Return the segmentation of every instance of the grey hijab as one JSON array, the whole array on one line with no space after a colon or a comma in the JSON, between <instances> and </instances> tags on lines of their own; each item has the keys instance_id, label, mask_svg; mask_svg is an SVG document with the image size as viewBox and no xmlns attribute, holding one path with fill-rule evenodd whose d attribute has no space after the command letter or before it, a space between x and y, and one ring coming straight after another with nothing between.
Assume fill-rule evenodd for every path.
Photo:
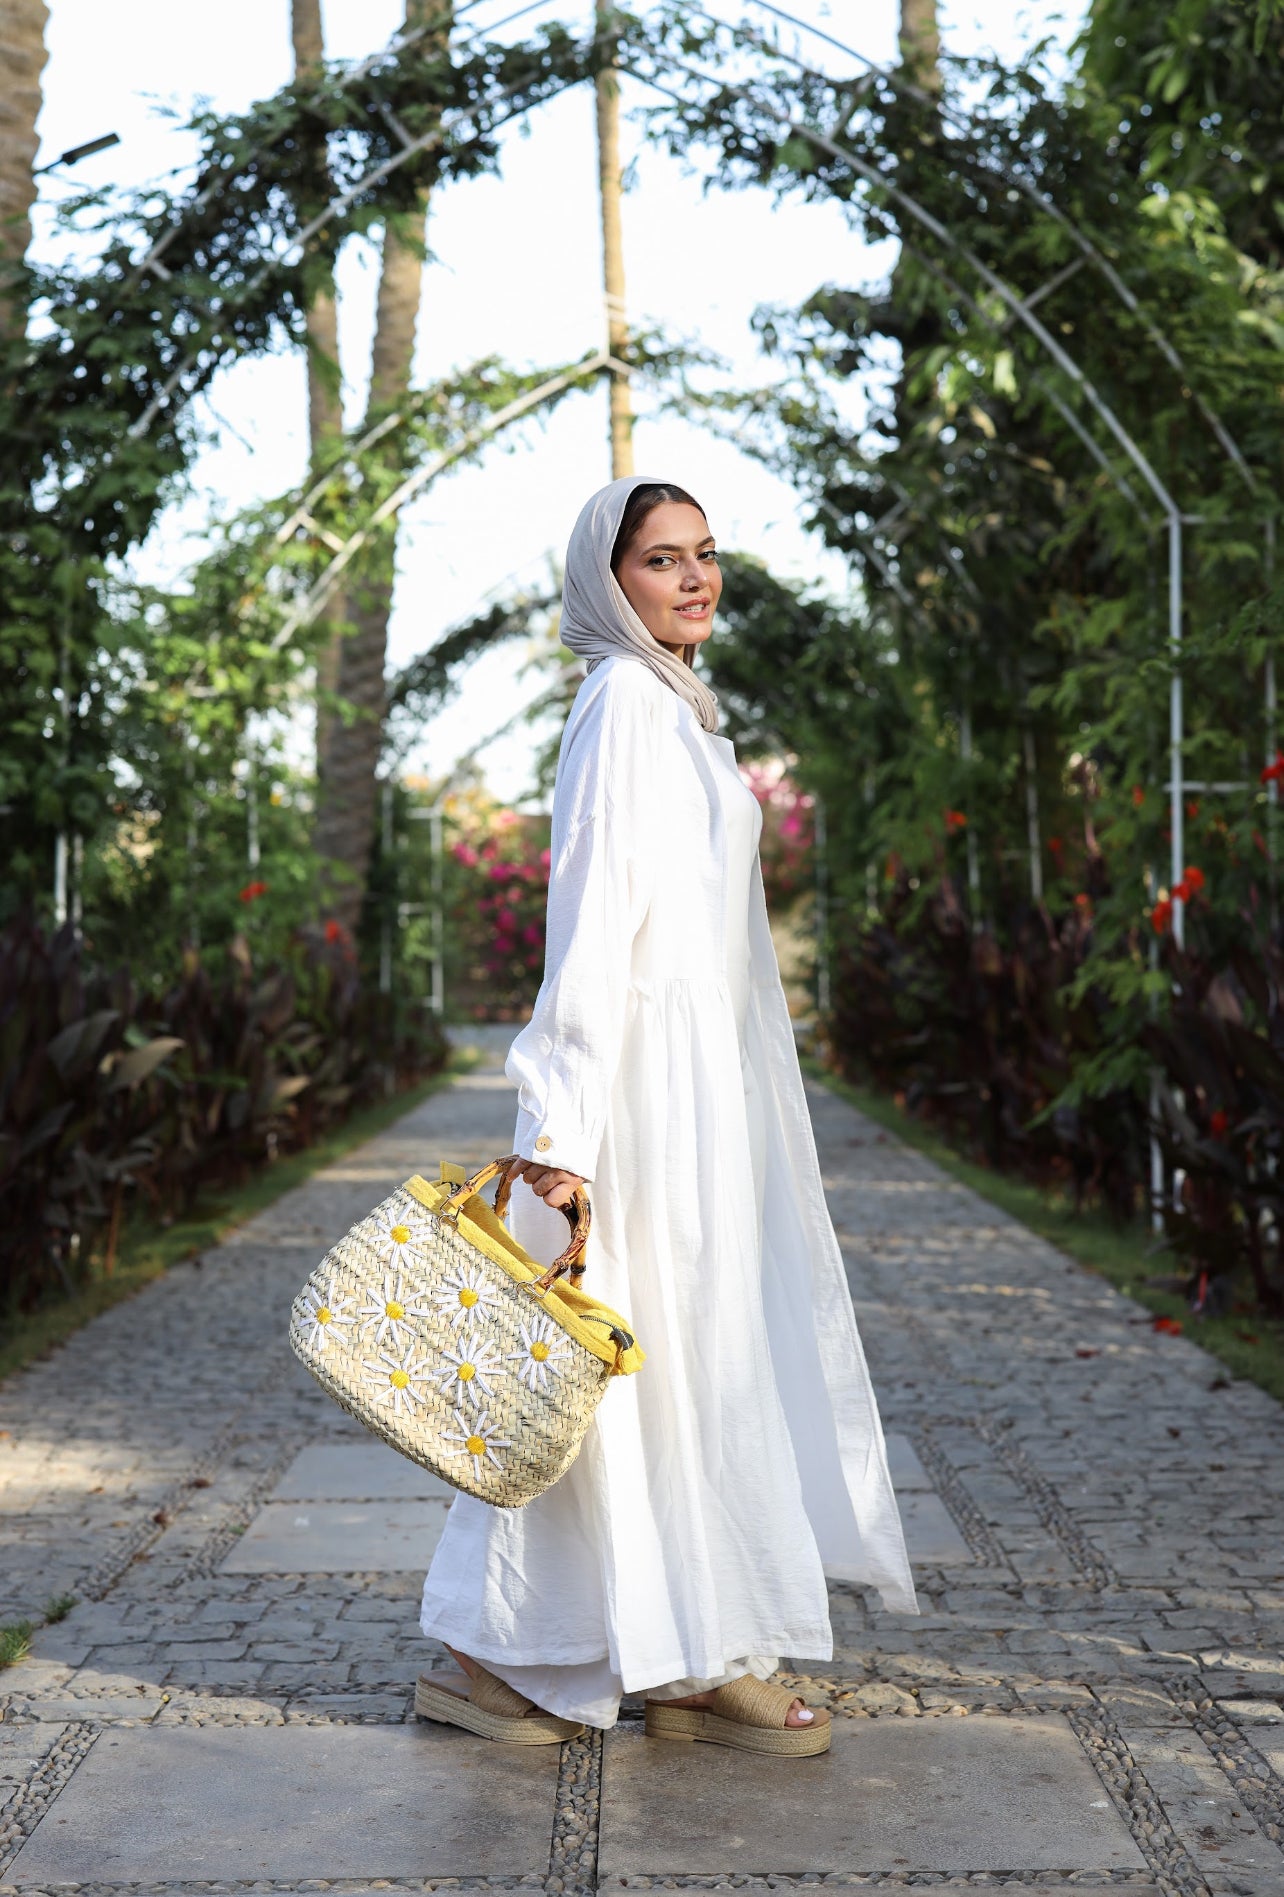
<instances>
[{"instance_id":1,"label":"grey hijab","mask_svg":"<svg viewBox=\"0 0 1284 1897\"><path fill-rule=\"evenodd\" d=\"M664 485L651 477L630 477L612 482L589 498L576 521L567 549L559 636L566 647L587 659L589 672L610 656L624 656L645 664L692 707L706 732L718 730L718 698L680 657L652 636L627 600L610 567L611 556L628 497L639 486Z\"/></svg>"}]
</instances>

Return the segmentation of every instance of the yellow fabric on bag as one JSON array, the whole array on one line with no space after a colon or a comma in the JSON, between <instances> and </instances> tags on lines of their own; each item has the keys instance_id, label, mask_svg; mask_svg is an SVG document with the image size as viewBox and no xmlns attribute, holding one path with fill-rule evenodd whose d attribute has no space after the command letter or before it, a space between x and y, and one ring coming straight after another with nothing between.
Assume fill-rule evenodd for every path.
<instances>
[{"instance_id":1,"label":"yellow fabric on bag","mask_svg":"<svg viewBox=\"0 0 1284 1897\"><path fill-rule=\"evenodd\" d=\"M632 1336L629 1321L582 1289L575 1289L564 1277L536 1298L541 1308L576 1341L611 1368L613 1374L633 1374L645 1362L645 1354L635 1342L624 1348L611 1337L611 1329ZM519 1284L528 1284L543 1274L541 1268L519 1244L479 1192L470 1199L454 1221L465 1238ZM440 1162L441 1184L433 1184L416 1175L405 1182L405 1189L428 1210L437 1212L468 1174L464 1167L454 1162Z\"/></svg>"}]
</instances>

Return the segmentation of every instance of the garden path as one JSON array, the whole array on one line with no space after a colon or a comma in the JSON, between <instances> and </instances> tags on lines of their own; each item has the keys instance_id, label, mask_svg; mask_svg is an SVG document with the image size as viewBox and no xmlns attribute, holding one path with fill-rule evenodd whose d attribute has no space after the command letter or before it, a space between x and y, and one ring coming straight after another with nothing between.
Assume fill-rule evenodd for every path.
<instances>
[{"instance_id":1,"label":"garden path","mask_svg":"<svg viewBox=\"0 0 1284 1897\"><path fill-rule=\"evenodd\" d=\"M791 1768L722 1751L645 1742L633 1708L607 1740L516 1752L412 1719L414 1673L444 1658L416 1630L419 1582L446 1504L433 1483L361 1434L295 1365L284 1339L289 1300L331 1236L441 1151L472 1162L502 1150L513 1121L498 1032L482 1065L258 1216L201 1261L177 1268L0 1389L0 1619L33 1612L64 1591L79 1603L0 1679L0 1892L152 1893L527 1889L1012 1884L1037 1897L1070 1887L1215 1897L1281 1897L1284 1870L1284 1411L1181 1338L1155 1333L1145 1313L814 1084L808 1090L828 1190L889 1435L925 1612L917 1621L886 1615L860 1590L834 1588L835 1659L799 1684L837 1714L833 1752Z\"/></svg>"}]
</instances>

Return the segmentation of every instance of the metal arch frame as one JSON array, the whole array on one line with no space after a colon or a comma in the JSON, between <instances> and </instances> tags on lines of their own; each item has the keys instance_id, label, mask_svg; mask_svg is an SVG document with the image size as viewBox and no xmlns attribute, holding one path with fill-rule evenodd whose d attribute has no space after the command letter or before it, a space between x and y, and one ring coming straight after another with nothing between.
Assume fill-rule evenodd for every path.
<instances>
[{"instance_id":1,"label":"metal arch frame","mask_svg":"<svg viewBox=\"0 0 1284 1897\"><path fill-rule=\"evenodd\" d=\"M410 140L401 127L396 128L403 142L401 151L373 167L351 185L330 199L325 208L294 236L281 253L264 260L241 294L255 289L277 270L282 269L330 219L346 210L355 198L399 169L412 158L442 143L449 133L476 114L475 106L446 115L432 132ZM188 371L198 359L198 351L189 351L171 372L144 411L127 430L130 439L142 438ZM516 83L494 95L494 104L521 90ZM529 107L523 106L496 123L501 126L522 115ZM551 98L578 82L567 81L545 96ZM217 334L210 341L217 343Z\"/></svg>"},{"instance_id":2,"label":"metal arch frame","mask_svg":"<svg viewBox=\"0 0 1284 1897\"><path fill-rule=\"evenodd\" d=\"M445 470L506 427L582 381L601 374L631 375L631 367L602 351L571 369L558 373L464 433L456 443L410 474L374 509L364 524L336 546L329 539L333 557L303 599L294 607L271 641L271 650L281 650L301 627L312 622L330 599L345 569L382 526ZM308 508L331 475L315 485L273 539L280 547L298 525L317 530ZM394 417L370 430L352 452L367 447L401 417Z\"/></svg>"},{"instance_id":3,"label":"metal arch frame","mask_svg":"<svg viewBox=\"0 0 1284 1897\"><path fill-rule=\"evenodd\" d=\"M1182 542L1186 517L1141 448L1094 384L1013 288L904 187L882 175L862 157L823 132L739 85L708 73L684 60L670 59L667 65L693 79L749 101L763 114L852 169L858 176L897 205L950 251L964 260L1034 337L1048 356L1079 390L1115 438L1155 498L1167 521L1169 544L1168 644L1173 663L1170 703L1172 885L1179 884L1184 865L1182 765L1182 683L1179 662L1182 646L1183 583ZM643 84L680 104L684 102L654 77L622 59L620 66ZM1173 934L1180 947L1184 937L1184 904L1178 899L1173 902Z\"/></svg>"},{"instance_id":4,"label":"metal arch frame","mask_svg":"<svg viewBox=\"0 0 1284 1897\"><path fill-rule=\"evenodd\" d=\"M1097 270L1126 308L1140 320L1147 335L1189 389L1191 399L1250 491L1260 495L1261 485L1231 433L1214 408L1194 387L1179 351L1082 226L1021 171L1001 164L988 164L983 168L1021 193L1063 229L1082 254L1083 260ZM863 64L870 72L934 110L959 129L971 125L971 115L934 95L908 78L901 69L878 62L823 30L808 24L768 0L749 0L750 4L822 40ZM778 57L807 75L832 83L833 78L779 48L769 48ZM1030 304L1042 297L1073 271L1074 265L1064 267L1026 301ZM713 18L696 0L698 10Z\"/></svg>"}]
</instances>

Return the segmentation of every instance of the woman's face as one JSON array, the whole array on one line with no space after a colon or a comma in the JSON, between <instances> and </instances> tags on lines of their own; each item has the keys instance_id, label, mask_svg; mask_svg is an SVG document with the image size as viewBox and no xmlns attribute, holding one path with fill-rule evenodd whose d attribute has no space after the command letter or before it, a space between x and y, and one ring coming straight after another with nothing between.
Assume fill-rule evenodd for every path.
<instances>
[{"instance_id":1,"label":"woman's face","mask_svg":"<svg viewBox=\"0 0 1284 1897\"><path fill-rule=\"evenodd\" d=\"M659 643L678 648L707 640L722 588L722 578L707 521L698 508L686 503L662 503L651 510L618 563L617 577L624 594L646 628Z\"/></svg>"}]
</instances>

